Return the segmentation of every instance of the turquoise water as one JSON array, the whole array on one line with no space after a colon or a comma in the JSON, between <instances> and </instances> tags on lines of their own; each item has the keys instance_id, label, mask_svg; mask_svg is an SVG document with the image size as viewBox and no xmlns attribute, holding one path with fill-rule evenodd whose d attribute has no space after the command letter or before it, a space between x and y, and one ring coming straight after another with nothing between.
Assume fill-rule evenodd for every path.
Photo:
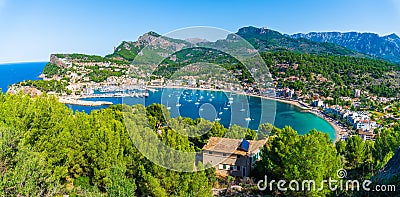
<instances>
[{"instance_id":1,"label":"turquoise water","mask_svg":"<svg viewBox=\"0 0 400 197\"><path fill-rule=\"evenodd\" d=\"M257 130L260 123L270 122L279 128L289 125L303 135L314 128L329 134L331 139L335 140L335 133L330 124L323 119L310 113L303 112L296 107L292 105L275 101L263 99L256 97L249 97L241 95L232 95L228 93L211 91L175 89L159 89L155 92L148 92L151 94L146 98L136 98L132 97L124 98L92 98L83 100L95 100L110 101L116 104L124 103L129 105L136 104L142 104L147 106L153 103L161 103L170 107L171 117L175 117L180 116L193 118L193 119L201 117L213 121L217 118L226 127L235 124ZM40 62L38 63L26 63L4 64L0 64L0 88L6 93L8 85L29 79L36 80L41 73L46 63L47 62ZM71 105L66 105L74 110L83 111L88 113L92 110L104 108L108 106L91 107ZM229 98L233 100L229 106ZM176 106L179 102L180 106Z\"/></svg>"},{"instance_id":2,"label":"turquoise water","mask_svg":"<svg viewBox=\"0 0 400 197\"><path fill-rule=\"evenodd\" d=\"M95 101L108 101L117 104L126 104L130 105L137 104L142 104L147 106L153 103L160 103L170 108L171 117L175 117L179 116L188 117L194 119L201 117L208 120L212 121L217 120L226 127L234 124L257 130L259 125L267 122L271 123L277 127L282 128L288 125L299 132L299 134L305 134L314 128L329 134L331 139L335 140L335 133L333 127L323 119L311 113L303 112L295 106L277 101L242 95L230 95L232 94L217 91L197 90L189 90L169 88L165 89L159 89L155 92L149 92L149 97L145 98L128 97L122 98L88 98L82 100ZM89 112L94 109L100 109L108 106L90 107L85 106L67 105L74 110ZM233 102L229 105L230 97Z\"/></svg>"}]
</instances>

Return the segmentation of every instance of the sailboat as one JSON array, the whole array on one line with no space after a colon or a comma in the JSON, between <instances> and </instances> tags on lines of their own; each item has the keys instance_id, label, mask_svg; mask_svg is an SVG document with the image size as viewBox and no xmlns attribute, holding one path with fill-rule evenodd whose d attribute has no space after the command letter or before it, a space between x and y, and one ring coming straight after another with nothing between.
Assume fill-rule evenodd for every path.
<instances>
[{"instance_id":1,"label":"sailboat","mask_svg":"<svg viewBox=\"0 0 400 197\"><path fill-rule=\"evenodd\" d=\"M226 106L222 109L226 110L230 109L228 107L230 106ZM226 105L226 104L227 103L223 104Z\"/></svg>"},{"instance_id":2,"label":"sailboat","mask_svg":"<svg viewBox=\"0 0 400 197\"><path fill-rule=\"evenodd\" d=\"M221 109L222 107L220 109L219 115L222 115L223 113Z\"/></svg>"},{"instance_id":3,"label":"sailboat","mask_svg":"<svg viewBox=\"0 0 400 197\"><path fill-rule=\"evenodd\" d=\"M244 107L242 102L242 109L239 111L242 112L246 111L246 109Z\"/></svg>"},{"instance_id":4,"label":"sailboat","mask_svg":"<svg viewBox=\"0 0 400 197\"><path fill-rule=\"evenodd\" d=\"M168 104L168 100L167 102L167 110L171 110L171 108Z\"/></svg>"}]
</instances>

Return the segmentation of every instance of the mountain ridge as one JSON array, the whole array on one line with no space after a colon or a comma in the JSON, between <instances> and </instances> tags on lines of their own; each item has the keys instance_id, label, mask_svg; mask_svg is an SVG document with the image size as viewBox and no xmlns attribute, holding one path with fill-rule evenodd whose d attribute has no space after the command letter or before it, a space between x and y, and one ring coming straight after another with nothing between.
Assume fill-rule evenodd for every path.
<instances>
[{"instance_id":1,"label":"mountain ridge","mask_svg":"<svg viewBox=\"0 0 400 197\"><path fill-rule=\"evenodd\" d=\"M240 28L235 34L228 34L226 38L211 42L204 40L194 43L203 46L219 46L218 48L227 47L231 49L235 47L230 47L239 36L251 44L254 48L260 52L265 51L277 51L284 50L293 51L301 53L337 55L343 55L361 57L368 57L365 55L335 44L329 43L321 43L304 39L297 39L291 38L277 31L265 28L259 28L251 26ZM195 44L189 40L183 40L165 37L151 31L140 36L137 41L123 41L119 46L115 48L114 53L106 56L110 58L125 59L123 60L133 61L143 48L147 46L155 46L159 48L158 56L165 57L172 54L168 53L177 50L188 47ZM239 51L242 49L236 49Z\"/></svg>"},{"instance_id":2,"label":"mountain ridge","mask_svg":"<svg viewBox=\"0 0 400 197\"><path fill-rule=\"evenodd\" d=\"M343 32L311 32L309 33L299 33L291 35L285 35L291 38L298 39L306 39L317 42L324 43L333 43L347 48L361 53L367 54L376 58L380 58L400 64L400 38L397 34L393 33L388 35L382 36L375 33Z\"/></svg>"}]
</instances>

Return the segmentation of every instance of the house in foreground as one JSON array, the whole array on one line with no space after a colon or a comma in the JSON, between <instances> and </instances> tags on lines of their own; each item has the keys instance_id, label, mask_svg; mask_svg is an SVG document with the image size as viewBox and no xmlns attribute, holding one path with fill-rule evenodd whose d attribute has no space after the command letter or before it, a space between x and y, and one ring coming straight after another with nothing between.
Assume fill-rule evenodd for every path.
<instances>
[{"instance_id":1,"label":"house in foreground","mask_svg":"<svg viewBox=\"0 0 400 197\"><path fill-rule=\"evenodd\" d=\"M232 139L228 138L211 137L208 142L203 148L203 154L202 152L203 160L203 164L210 164L216 168L217 174L225 176L245 177L249 176L253 166L256 161L260 159L260 150L266 143L268 139L258 140Z\"/></svg>"}]
</instances>

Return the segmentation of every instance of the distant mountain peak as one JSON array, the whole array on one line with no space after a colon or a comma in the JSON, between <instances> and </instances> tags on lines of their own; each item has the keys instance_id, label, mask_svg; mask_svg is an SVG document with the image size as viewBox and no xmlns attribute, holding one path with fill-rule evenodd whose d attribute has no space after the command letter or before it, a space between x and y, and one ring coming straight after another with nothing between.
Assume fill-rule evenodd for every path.
<instances>
[{"instance_id":1,"label":"distant mountain peak","mask_svg":"<svg viewBox=\"0 0 400 197\"><path fill-rule=\"evenodd\" d=\"M400 39L395 33L385 36L380 36L375 33L370 33L348 32L343 33L337 32L313 32L305 34L294 34L289 37L296 39L302 38L321 43L331 43L339 45L355 51L394 62L400 63Z\"/></svg>"},{"instance_id":2,"label":"distant mountain peak","mask_svg":"<svg viewBox=\"0 0 400 197\"><path fill-rule=\"evenodd\" d=\"M172 51L174 51L199 43L206 43L223 47L234 46L236 42L240 37L248 41L257 51L278 51L283 50L294 51L302 53L340 55L359 56L363 56L363 55L338 45L332 44L321 43L305 40L307 39L300 40L294 39L280 33L280 32L264 27L259 28L252 26L240 28L236 34L229 34L226 39L222 39L215 42L210 42L204 39L195 38L191 38L184 40L177 39L166 37L152 31L146 33L139 37L137 41L125 41L115 48L114 53L107 56L108 57L119 59L123 59L131 61L138 55L145 46L156 47L158 52L153 55L164 57ZM240 47L236 50L243 50Z\"/></svg>"},{"instance_id":3,"label":"distant mountain peak","mask_svg":"<svg viewBox=\"0 0 400 197\"><path fill-rule=\"evenodd\" d=\"M202 42L210 42L208 40L200 38L186 38L185 41L195 44Z\"/></svg>"},{"instance_id":4,"label":"distant mountain peak","mask_svg":"<svg viewBox=\"0 0 400 197\"><path fill-rule=\"evenodd\" d=\"M393 33L392 34L385 36L385 37L393 39L400 39L400 38L397 34Z\"/></svg>"}]
</instances>

